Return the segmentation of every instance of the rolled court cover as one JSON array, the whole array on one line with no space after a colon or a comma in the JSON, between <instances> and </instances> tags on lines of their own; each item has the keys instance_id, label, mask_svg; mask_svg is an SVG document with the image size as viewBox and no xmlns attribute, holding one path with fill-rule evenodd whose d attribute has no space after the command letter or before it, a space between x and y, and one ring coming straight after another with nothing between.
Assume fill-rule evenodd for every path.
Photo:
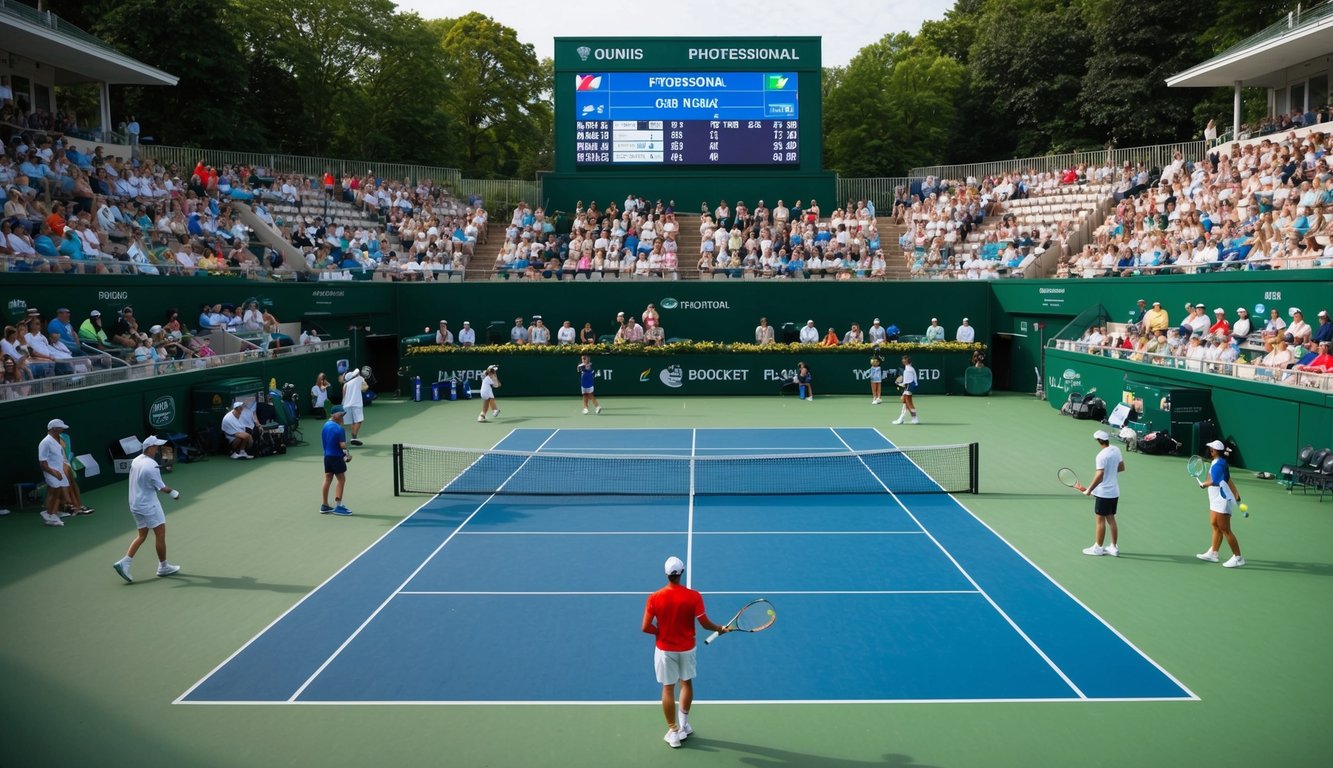
<instances>
[{"instance_id":1,"label":"rolled court cover","mask_svg":"<svg viewBox=\"0 0 1333 768\"><path fill-rule=\"evenodd\" d=\"M422 493L565 495L769 495L859 493L977 493L978 443L851 452L738 456L711 456L587 454L483 450L396 444L393 449L395 495Z\"/></svg>"}]
</instances>

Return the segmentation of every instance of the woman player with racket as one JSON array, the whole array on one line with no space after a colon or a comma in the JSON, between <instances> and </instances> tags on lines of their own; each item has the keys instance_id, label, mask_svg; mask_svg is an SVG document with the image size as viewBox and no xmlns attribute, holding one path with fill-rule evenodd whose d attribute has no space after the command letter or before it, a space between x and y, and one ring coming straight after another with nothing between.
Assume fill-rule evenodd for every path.
<instances>
[{"instance_id":1,"label":"woman player with racket","mask_svg":"<svg viewBox=\"0 0 1333 768\"><path fill-rule=\"evenodd\" d=\"M496 400L494 389L499 388L501 384L498 378L498 365L490 365L485 371L481 380L481 390L480 397L482 401L481 412L478 417L478 422L486 422L488 410L492 418L498 417L500 413Z\"/></svg>"},{"instance_id":2,"label":"woman player with racket","mask_svg":"<svg viewBox=\"0 0 1333 768\"><path fill-rule=\"evenodd\" d=\"M600 414L602 408L595 395L594 389L595 383L595 371L588 355L583 355L580 362L576 367L580 377L580 385L583 406L582 411L583 415L588 415L590 403L595 409L595 413Z\"/></svg>"},{"instance_id":3,"label":"woman player with racket","mask_svg":"<svg viewBox=\"0 0 1333 768\"><path fill-rule=\"evenodd\" d=\"M1230 476L1228 464L1224 456L1226 446L1219 440L1213 440L1206 445L1212 459L1207 480L1200 481L1200 487L1206 489L1208 495L1209 511L1212 532L1211 545L1206 552L1196 555L1199 559L1210 562L1218 562L1218 550L1224 536L1234 555L1223 563L1224 567L1233 568L1244 566L1245 562L1237 538L1230 528L1234 506L1240 502L1239 494Z\"/></svg>"},{"instance_id":4,"label":"woman player with racket","mask_svg":"<svg viewBox=\"0 0 1333 768\"><path fill-rule=\"evenodd\" d=\"M901 389L902 410L899 417L891 423L896 425L903 424L906 418L910 415L912 424L918 424L919 420L913 401L913 394L918 386L917 372L912 363L911 357L904 355L901 359L903 366L902 375L897 378L895 382Z\"/></svg>"}]
</instances>

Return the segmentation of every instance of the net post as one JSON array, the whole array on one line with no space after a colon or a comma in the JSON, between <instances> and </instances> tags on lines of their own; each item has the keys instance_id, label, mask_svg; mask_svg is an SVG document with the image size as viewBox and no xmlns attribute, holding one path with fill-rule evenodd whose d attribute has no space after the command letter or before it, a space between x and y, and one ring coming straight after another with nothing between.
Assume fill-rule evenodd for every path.
<instances>
[{"instance_id":1,"label":"net post","mask_svg":"<svg viewBox=\"0 0 1333 768\"><path fill-rule=\"evenodd\" d=\"M394 496L397 497L401 495L402 483L402 456L403 448L402 444L393 444L392 449L393 478Z\"/></svg>"},{"instance_id":2,"label":"net post","mask_svg":"<svg viewBox=\"0 0 1333 768\"><path fill-rule=\"evenodd\" d=\"M969 444L969 492L975 495L979 493L979 442L974 442Z\"/></svg>"}]
</instances>

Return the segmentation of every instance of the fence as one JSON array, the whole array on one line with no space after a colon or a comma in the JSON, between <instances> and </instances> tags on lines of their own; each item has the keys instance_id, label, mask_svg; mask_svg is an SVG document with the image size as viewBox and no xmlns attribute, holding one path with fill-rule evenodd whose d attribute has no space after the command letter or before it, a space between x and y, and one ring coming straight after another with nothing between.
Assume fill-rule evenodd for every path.
<instances>
[{"instance_id":1,"label":"fence","mask_svg":"<svg viewBox=\"0 0 1333 768\"><path fill-rule=\"evenodd\" d=\"M1172 162L1178 150L1187 161L1203 158L1207 148L1205 141L1194 141L1124 148L1110 148L969 164L941 165L915 168L910 172L912 177L934 176L947 179L978 178L1012 172L1033 171L1041 172L1056 171L1083 164L1095 166L1108 162L1113 167L1142 164L1149 168L1160 168Z\"/></svg>"}]
</instances>

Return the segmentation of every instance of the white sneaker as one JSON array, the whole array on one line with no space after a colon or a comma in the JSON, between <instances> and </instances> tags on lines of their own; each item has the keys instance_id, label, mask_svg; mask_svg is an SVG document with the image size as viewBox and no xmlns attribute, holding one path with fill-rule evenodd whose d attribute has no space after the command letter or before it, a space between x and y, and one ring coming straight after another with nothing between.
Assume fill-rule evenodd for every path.
<instances>
[{"instance_id":1,"label":"white sneaker","mask_svg":"<svg viewBox=\"0 0 1333 768\"><path fill-rule=\"evenodd\" d=\"M130 573L130 564L123 561L118 561L113 564L113 569L128 583L133 583L133 579Z\"/></svg>"},{"instance_id":2,"label":"white sneaker","mask_svg":"<svg viewBox=\"0 0 1333 768\"><path fill-rule=\"evenodd\" d=\"M169 563L160 563L156 575L160 577L168 576L176 573L180 571L180 567L181 566Z\"/></svg>"},{"instance_id":3,"label":"white sneaker","mask_svg":"<svg viewBox=\"0 0 1333 768\"><path fill-rule=\"evenodd\" d=\"M681 739L678 731L674 729L669 729L663 738L669 746L673 748L679 748L681 745Z\"/></svg>"},{"instance_id":4,"label":"white sneaker","mask_svg":"<svg viewBox=\"0 0 1333 768\"><path fill-rule=\"evenodd\" d=\"M44 511L40 513L45 525L56 527L62 527L65 523L56 515L50 514Z\"/></svg>"},{"instance_id":5,"label":"white sneaker","mask_svg":"<svg viewBox=\"0 0 1333 768\"><path fill-rule=\"evenodd\" d=\"M65 518L73 516L72 512L63 509L56 513L59 518Z\"/></svg>"},{"instance_id":6,"label":"white sneaker","mask_svg":"<svg viewBox=\"0 0 1333 768\"><path fill-rule=\"evenodd\" d=\"M244 450L240 450L239 453L243 459L251 459L255 457Z\"/></svg>"},{"instance_id":7,"label":"white sneaker","mask_svg":"<svg viewBox=\"0 0 1333 768\"><path fill-rule=\"evenodd\" d=\"M918 424L920 423L918 418L917 417L913 417L910 423L913 424Z\"/></svg>"},{"instance_id":8,"label":"white sneaker","mask_svg":"<svg viewBox=\"0 0 1333 768\"><path fill-rule=\"evenodd\" d=\"M487 420L484 414L479 414L477 420L479 422L486 422Z\"/></svg>"},{"instance_id":9,"label":"white sneaker","mask_svg":"<svg viewBox=\"0 0 1333 768\"><path fill-rule=\"evenodd\" d=\"M1238 555L1234 555L1223 563L1224 567L1231 568L1235 568L1244 566L1245 562L1244 558Z\"/></svg>"},{"instance_id":10,"label":"white sneaker","mask_svg":"<svg viewBox=\"0 0 1333 768\"><path fill-rule=\"evenodd\" d=\"M1110 556L1114 557L1118 557L1119 553L1119 548L1115 545L1110 545L1105 548L1105 553Z\"/></svg>"},{"instance_id":11,"label":"white sneaker","mask_svg":"<svg viewBox=\"0 0 1333 768\"><path fill-rule=\"evenodd\" d=\"M498 418L501 412L500 409L496 408L492 410L491 414L492 418Z\"/></svg>"},{"instance_id":12,"label":"white sneaker","mask_svg":"<svg viewBox=\"0 0 1333 768\"><path fill-rule=\"evenodd\" d=\"M597 407L596 405L595 412L596 414L600 414L602 412L602 408L599 404Z\"/></svg>"},{"instance_id":13,"label":"white sneaker","mask_svg":"<svg viewBox=\"0 0 1333 768\"><path fill-rule=\"evenodd\" d=\"M1107 554L1107 550L1100 546L1094 545L1082 550L1083 554L1093 556L1102 556Z\"/></svg>"},{"instance_id":14,"label":"white sneaker","mask_svg":"<svg viewBox=\"0 0 1333 768\"><path fill-rule=\"evenodd\" d=\"M9 509L5 508L0 508L0 516L5 516L10 514L11 512Z\"/></svg>"},{"instance_id":15,"label":"white sneaker","mask_svg":"<svg viewBox=\"0 0 1333 768\"><path fill-rule=\"evenodd\" d=\"M246 458L239 452L233 452L230 456L231 459L236 460L240 460Z\"/></svg>"},{"instance_id":16,"label":"white sneaker","mask_svg":"<svg viewBox=\"0 0 1333 768\"><path fill-rule=\"evenodd\" d=\"M692 734L693 730L691 726L686 722L678 725L678 733L682 741L687 738Z\"/></svg>"},{"instance_id":17,"label":"white sneaker","mask_svg":"<svg viewBox=\"0 0 1333 768\"><path fill-rule=\"evenodd\" d=\"M1201 560L1217 563L1219 559L1216 551L1210 550L1204 553L1197 554L1196 557Z\"/></svg>"},{"instance_id":18,"label":"white sneaker","mask_svg":"<svg viewBox=\"0 0 1333 768\"><path fill-rule=\"evenodd\" d=\"M584 415L588 415L589 413L589 409L585 407L585 408L582 409L582 414Z\"/></svg>"},{"instance_id":19,"label":"white sneaker","mask_svg":"<svg viewBox=\"0 0 1333 768\"><path fill-rule=\"evenodd\" d=\"M891 422L891 423L895 425L901 425L903 422L903 418L901 417Z\"/></svg>"}]
</instances>

